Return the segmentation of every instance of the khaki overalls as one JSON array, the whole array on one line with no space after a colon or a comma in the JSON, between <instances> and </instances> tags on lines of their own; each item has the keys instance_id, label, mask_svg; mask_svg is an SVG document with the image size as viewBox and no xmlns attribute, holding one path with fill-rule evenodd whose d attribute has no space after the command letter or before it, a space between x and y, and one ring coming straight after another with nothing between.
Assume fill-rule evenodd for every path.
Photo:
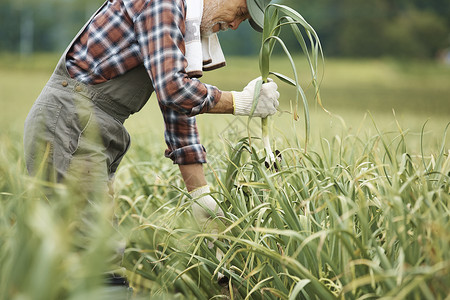
<instances>
[{"instance_id":1,"label":"khaki overalls","mask_svg":"<svg viewBox=\"0 0 450 300\"><path fill-rule=\"evenodd\" d=\"M80 31L65 51L58 63L51 77L32 107L25 122L24 135L24 143L26 163L29 173L33 175L40 175L51 181L61 182L69 178L76 181L80 184L96 185L110 182L122 158L129 148L130 142L130 137L123 125L124 121L132 114L140 110L145 104L154 90L146 69L142 65L120 76L97 85L87 85L71 78L66 67L66 55L70 48L94 17L106 4L106 1Z\"/></svg>"}]
</instances>

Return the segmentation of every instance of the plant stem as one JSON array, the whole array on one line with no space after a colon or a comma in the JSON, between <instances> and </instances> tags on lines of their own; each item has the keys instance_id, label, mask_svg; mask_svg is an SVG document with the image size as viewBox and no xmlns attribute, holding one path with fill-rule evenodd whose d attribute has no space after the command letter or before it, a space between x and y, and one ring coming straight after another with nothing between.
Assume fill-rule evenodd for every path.
<instances>
[{"instance_id":1,"label":"plant stem","mask_svg":"<svg viewBox=\"0 0 450 300\"><path fill-rule=\"evenodd\" d=\"M266 118L261 118L262 138L264 146L266 153L266 157L265 161L270 167L275 161L275 157L272 151L270 144L269 132L268 127L268 117L264 117Z\"/></svg>"}]
</instances>

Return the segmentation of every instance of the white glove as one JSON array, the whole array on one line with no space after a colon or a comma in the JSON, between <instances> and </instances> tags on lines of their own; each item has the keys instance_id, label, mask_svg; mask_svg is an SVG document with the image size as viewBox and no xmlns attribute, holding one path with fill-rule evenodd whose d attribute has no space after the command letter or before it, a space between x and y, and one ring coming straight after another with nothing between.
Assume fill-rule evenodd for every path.
<instances>
[{"instance_id":1,"label":"white glove","mask_svg":"<svg viewBox=\"0 0 450 300\"><path fill-rule=\"evenodd\" d=\"M209 186L205 186L200 188L196 189L190 193L194 200L192 207L193 215L196 220L198 224L202 229L207 231L211 233L218 233L218 223L213 221L214 215L219 216L224 216L223 212L214 199L209 195L210 191Z\"/></svg>"},{"instance_id":2,"label":"white glove","mask_svg":"<svg viewBox=\"0 0 450 300\"><path fill-rule=\"evenodd\" d=\"M276 83L269 79L269 82L262 84L258 100L257 105L253 114L254 117L260 117L264 118L268 116L276 113L277 108L279 104L278 99L280 95L277 89L278 87ZM261 76L248 83L248 84L243 90L242 92L238 92L232 91L234 104L234 115L249 116L252 108L255 91L255 87L257 82L261 80Z\"/></svg>"},{"instance_id":3,"label":"white glove","mask_svg":"<svg viewBox=\"0 0 450 300\"><path fill-rule=\"evenodd\" d=\"M213 220L214 215L211 215L210 211L217 216L224 216L223 212L214 199L209 195L210 191L209 186L205 186L194 190L189 193L195 201L192 206L193 215L201 229L206 232L214 234L218 234L219 230L219 225L216 220ZM219 284L224 285L228 284L229 278L218 272L218 280ZM216 258L220 261L222 260L224 255L220 248L216 248ZM217 239L215 238L208 243L208 248L212 249L214 246L213 242Z\"/></svg>"}]
</instances>

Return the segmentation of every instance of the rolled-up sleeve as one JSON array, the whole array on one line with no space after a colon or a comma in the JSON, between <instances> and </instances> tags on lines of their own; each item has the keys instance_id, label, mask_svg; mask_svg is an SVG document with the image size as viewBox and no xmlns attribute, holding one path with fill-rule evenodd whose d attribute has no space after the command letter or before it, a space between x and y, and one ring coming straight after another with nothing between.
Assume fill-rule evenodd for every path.
<instances>
[{"instance_id":1,"label":"rolled-up sleeve","mask_svg":"<svg viewBox=\"0 0 450 300\"><path fill-rule=\"evenodd\" d=\"M219 101L221 94L220 90L213 86L205 84L194 78L189 78L185 70L187 63L185 56L185 44L184 40L185 28L185 8L183 0L151 0L134 19L135 29L143 57L144 64L152 81L165 123L165 138L168 148L165 153L166 157L171 158L175 164L206 163L206 152L200 141L194 116L208 111Z\"/></svg>"},{"instance_id":2,"label":"rolled-up sleeve","mask_svg":"<svg viewBox=\"0 0 450 300\"><path fill-rule=\"evenodd\" d=\"M195 116L191 117L180 113L168 107L160 105L163 114L165 125L165 140L168 148L165 152L165 156L171 159L176 164L181 164L206 163L206 150L200 142L196 124L196 120Z\"/></svg>"}]
</instances>

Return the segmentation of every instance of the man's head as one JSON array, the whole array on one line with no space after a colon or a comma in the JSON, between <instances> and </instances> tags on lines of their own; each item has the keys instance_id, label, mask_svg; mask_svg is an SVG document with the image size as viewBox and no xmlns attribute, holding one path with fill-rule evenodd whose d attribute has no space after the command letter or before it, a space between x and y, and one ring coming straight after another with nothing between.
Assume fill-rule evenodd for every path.
<instances>
[{"instance_id":1,"label":"man's head","mask_svg":"<svg viewBox=\"0 0 450 300\"><path fill-rule=\"evenodd\" d=\"M201 28L202 35L209 35L216 32L231 29L235 30L245 20L249 19L252 27L258 31L262 31L263 23L264 10L271 0L204 0L204 7L202 20L200 28Z\"/></svg>"}]
</instances>

